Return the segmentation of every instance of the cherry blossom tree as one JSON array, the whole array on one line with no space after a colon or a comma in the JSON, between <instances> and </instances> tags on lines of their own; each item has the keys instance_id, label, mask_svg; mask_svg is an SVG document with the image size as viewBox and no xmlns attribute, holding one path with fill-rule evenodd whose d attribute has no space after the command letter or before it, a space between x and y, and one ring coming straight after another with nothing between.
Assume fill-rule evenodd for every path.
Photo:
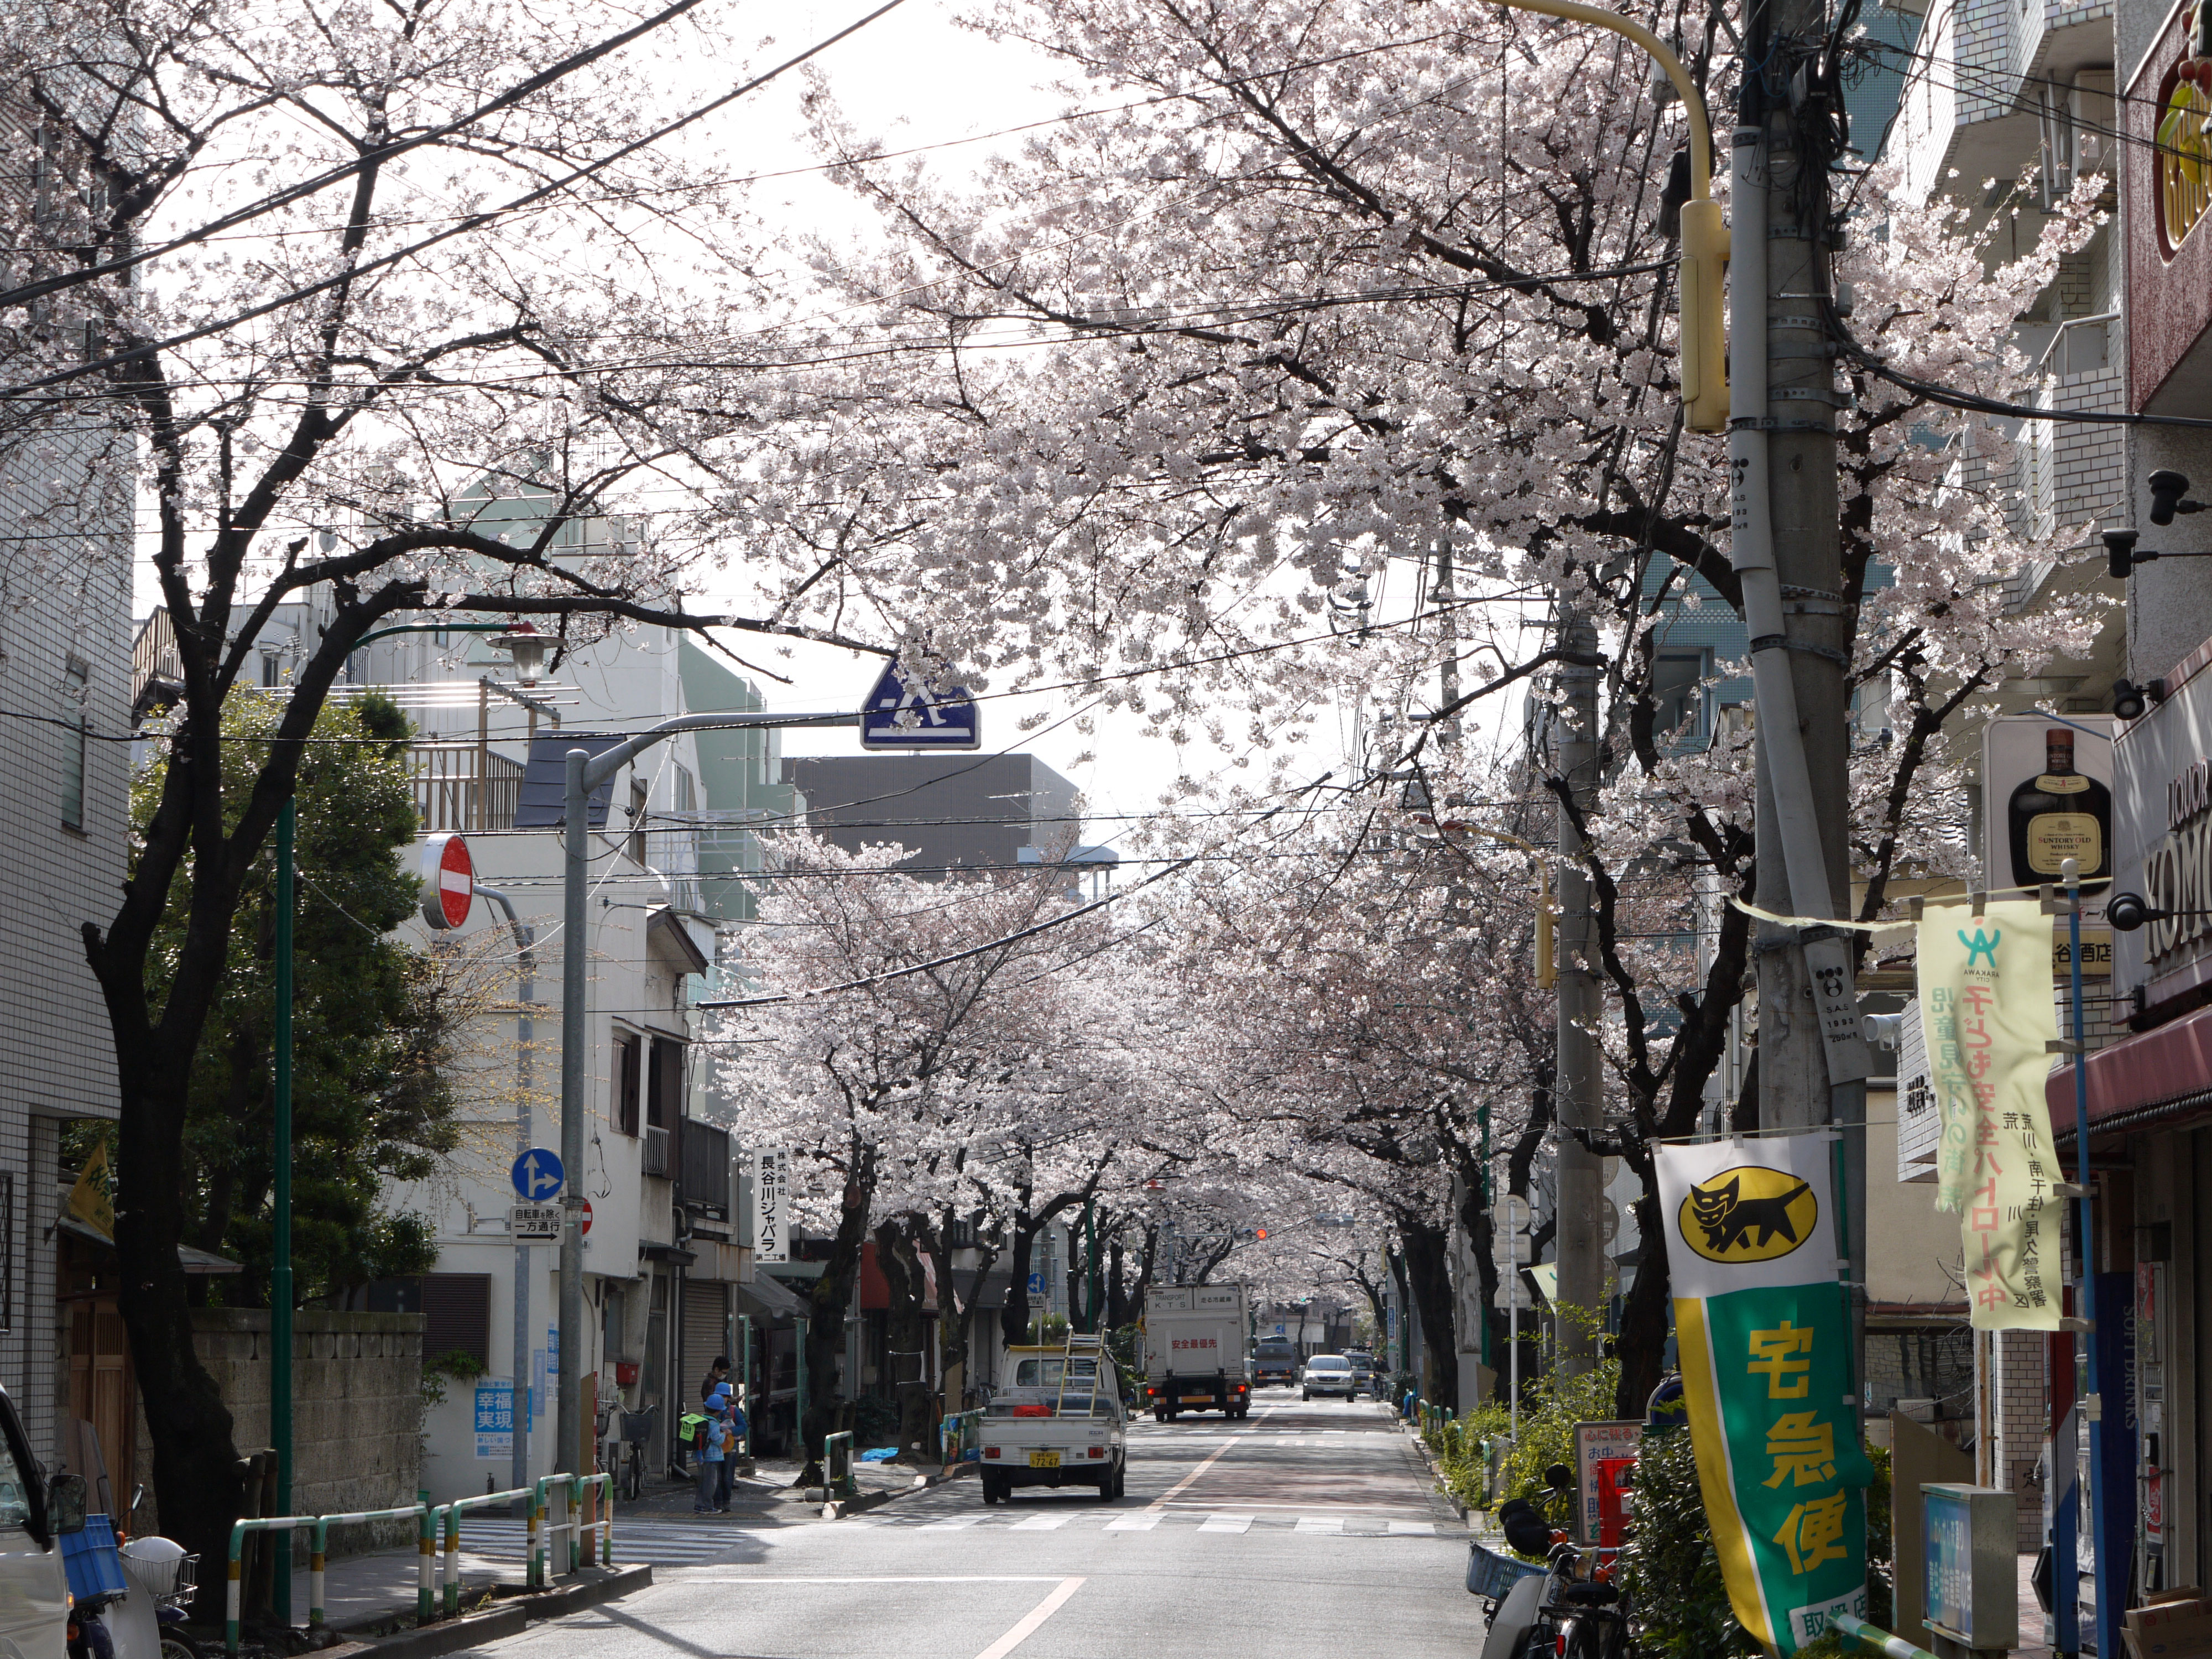
<instances>
[{"instance_id":1,"label":"cherry blossom tree","mask_svg":"<svg viewBox=\"0 0 2212 1659\"><path fill-rule=\"evenodd\" d=\"M102 629L131 591L133 553L149 556L182 672L166 767L115 912L82 919L84 947L106 1004L118 1069L120 1306L141 1376L164 1526L209 1560L219 1559L240 1497L230 1417L193 1350L177 1249L186 1218L177 1181L187 1092L248 874L295 783L304 744L356 644L379 624L406 614L533 619L568 649L637 622L695 628L712 619L757 637L835 631L771 574L751 614L708 619L686 607L730 520L717 480L744 471L762 375L720 347L729 307L750 300L760 239L712 148L681 143L777 63L724 37L696 0L624 12L450 0L392 7L65 0L10 12L0 116L17 170L0 201L0 493L30 534L12 538L0 593L76 609L77 627ZM276 607L307 598L325 624L301 647L263 763L242 772L220 763L224 710ZM732 81L686 107L670 102L672 64L727 64ZM179 880L191 893L173 951L155 947Z\"/></svg>"},{"instance_id":2,"label":"cherry blossom tree","mask_svg":"<svg viewBox=\"0 0 2212 1659\"><path fill-rule=\"evenodd\" d=\"M1056 56L1088 115L1041 132L975 185L944 185L920 160L896 161L822 96L817 131L856 191L881 209L890 249L821 247L823 279L901 343L902 373L847 381L869 431L778 434L785 463L908 555L878 573L933 641L955 637L945 570L992 631L963 637L1002 684L1068 674L1176 738L1237 740L1274 783L1304 772L1313 712L1355 706L1396 722L1373 755L1377 810L1410 767L1433 770L1432 795L1480 826L1555 809L1565 781L1540 747L1519 768L1440 753L1453 723L1490 720L1503 692L1550 705L1565 642L1547 623L1555 604L1592 620L1600 646L1601 789L1587 817L1610 1073L1603 1142L1644 1176L1644 1236L1658 1237L1648 1147L1696 1128L1744 991L1747 923L1723 901L1758 891L1747 730L1692 750L1660 726L1655 647L1662 619L1687 605L1737 606L1720 441L1686 433L1676 404L1672 161L1686 141L1680 106L1654 101L1645 64L1613 36L1476 5L1300 3L1194 11L1177 0L1000 0L981 26ZM2100 620L2094 595L2008 609L2002 579L2033 557L2068 558L2076 526L2036 542L2007 513L2012 446L1999 430L1877 377L1850 358L1850 407L1838 413L1844 592L1864 738L1852 757L1853 849L1869 914L1899 872L1955 868L1944 727L1978 691L2087 646ZM2019 255L1954 208L1905 199L1880 167L1844 192L1861 227L1838 270L1856 289L1858 337L1911 380L1996 396L2021 368L2011 331L2095 216L2088 184ZM1637 1276L1623 1333L1625 1401L1656 1381L1668 1285L1656 1250ZM1715 12L1662 3L1644 21L1678 40L1715 109L1732 95ZM1433 1131L1394 1124L1391 1154L1419 1164ZM1495 978L1473 975L1452 994L1479 1024ZM1443 845L1429 883L1445 890L1473 855ZM1417 604L1375 597L1418 571ZM800 514L763 534L820 538ZM1704 933L1694 957L1666 941Z\"/></svg>"}]
</instances>

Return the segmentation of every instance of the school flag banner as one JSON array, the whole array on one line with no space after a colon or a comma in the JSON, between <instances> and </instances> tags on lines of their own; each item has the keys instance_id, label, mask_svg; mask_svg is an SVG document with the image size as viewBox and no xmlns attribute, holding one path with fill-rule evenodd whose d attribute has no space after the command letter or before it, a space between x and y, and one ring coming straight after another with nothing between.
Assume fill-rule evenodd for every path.
<instances>
[{"instance_id":1,"label":"school flag banner","mask_svg":"<svg viewBox=\"0 0 2212 1659\"><path fill-rule=\"evenodd\" d=\"M1866 1617L1865 1490L1874 1472L1856 1437L1850 1316L1838 1273L1838 1242L1832 1215L1833 1132L1818 1132L1657 1149L1657 1170L1684 1387L1701 1492L1734 1612L1745 1628L1771 1651L1786 1656L1816 1638L1837 1614Z\"/></svg>"},{"instance_id":2,"label":"school flag banner","mask_svg":"<svg viewBox=\"0 0 2212 1659\"><path fill-rule=\"evenodd\" d=\"M2051 921L2035 900L1990 901L1978 918L1960 905L1926 905L1917 933L1917 971L1929 1082L1941 1110L1937 1208L1960 1213L1971 1323L1978 1329L2058 1329L2062 1308L2061 1202L2054 1189L2062 1175L2053 1144L2045 1094L2050 1042L2057 1039Z\"/></svg>"}]
</instances>

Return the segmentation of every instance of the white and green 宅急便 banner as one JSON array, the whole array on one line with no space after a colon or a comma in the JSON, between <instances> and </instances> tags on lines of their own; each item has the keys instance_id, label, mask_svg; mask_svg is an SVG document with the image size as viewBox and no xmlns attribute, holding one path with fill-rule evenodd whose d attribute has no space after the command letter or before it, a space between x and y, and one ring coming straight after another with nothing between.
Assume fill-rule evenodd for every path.
<instances>
[{"instance_id":1,"label":"white and green \u5b85\u6025\u4fbf banner","mask_svg":"<svg viewBox=\"0 0 2212 1659\"><path fill-rule=\"evenodd\" d=\"M1832 1214L1833 1132L1819 1131L1657 1150L1657 1169L1685 1392L1705 1506L1735 1616L1758 1640L1784 1656L1816 1638L1837 1613L1866 1617L1865 1491L1873 1472L1856 1437L1848 1306L1837 1274L1839 1244Z\"/></svg>"},{"instance_id":2,"label":"white and green \u5b85\u6025\u4fbf banner","mask_svg":"<svg viewBox=\"0 0 2212 1659\"><path fill-rule=\"evenodd\" d=\"M1989 902L1979 916L1960 905L1927 905L1917 931L1917 980L1929 1085L1942 1112L1936 1207L1960 1212L1967 1295L1974 1328L2057 1330L2062 1312L2061 1203L2054 1188L2063 1177L2053 1145L2045 1091L2050 1044L2057 1039L2051 924L2036 900Z\"/></svg>"}]
</instances>

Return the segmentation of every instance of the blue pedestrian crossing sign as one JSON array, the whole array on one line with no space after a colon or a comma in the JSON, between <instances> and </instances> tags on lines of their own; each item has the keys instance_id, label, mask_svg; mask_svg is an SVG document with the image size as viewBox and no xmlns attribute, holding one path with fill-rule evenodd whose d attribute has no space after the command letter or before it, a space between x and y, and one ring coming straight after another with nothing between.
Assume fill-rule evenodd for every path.
<instances>
[{"instance_id":1,"label":"blue pedestrian crossing sign","mask_svg":"<svg viewBox=\"0 0 2212 1659\"><path fill-rule=\"evenodd\" d=\"M980 709L966 688L953 687L934 691L924 685L907 681L895 661L888 665L862 707L860 744L865 750L977 750L981 744Z\"/></svg>"},{"instance_id":2,"label":"blue pedestrian crossing sign","mask_svg":"<svg viewBox=\"0 0 2212 1659\"><path fill-rule=\"evenodd\" d=\"M541 1202L558 1194L564 1182L564 1171L559 1157L546 1150L532 1148L518 1158L512 1167L511 1176L514 1190L526 1202Z\"/></svg>"}]
</instances>

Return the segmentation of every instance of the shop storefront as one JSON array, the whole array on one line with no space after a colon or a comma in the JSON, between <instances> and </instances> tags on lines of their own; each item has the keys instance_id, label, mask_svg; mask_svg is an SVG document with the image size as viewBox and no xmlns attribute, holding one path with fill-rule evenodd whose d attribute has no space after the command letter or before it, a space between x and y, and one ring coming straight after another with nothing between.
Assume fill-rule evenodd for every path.
<instances>
[{"instance_id":1,"label":"shop storefront","mask_svg":"<svg viewBox=\"0 0 2212 1659\"><path fill-rule=\"evenodd\" d=\"M2212 1218L2197 1209L2197 1194L2212 1190L2212 640L2164 676L2163 697L2118 732L2113 752L2114 1040L2086 1060L2100 1279L2100 1339L2121 1364L2104 1378L2104 1411L2133 1417L2133 1468L2114 1471L2114 1484L2132 1480L2135 1563L2139 1592L2205 1582L2212 1555L2199 1449L2212 1417L2212 1357L2203 1339L2212 1296ZM2048 1088L2051 1114L2070 1171L2075 1164L2074 1071L2054 1072ZM2130 929L2126 895L2139 898L2147 919Z\"/></svg>"}]
</instances>

